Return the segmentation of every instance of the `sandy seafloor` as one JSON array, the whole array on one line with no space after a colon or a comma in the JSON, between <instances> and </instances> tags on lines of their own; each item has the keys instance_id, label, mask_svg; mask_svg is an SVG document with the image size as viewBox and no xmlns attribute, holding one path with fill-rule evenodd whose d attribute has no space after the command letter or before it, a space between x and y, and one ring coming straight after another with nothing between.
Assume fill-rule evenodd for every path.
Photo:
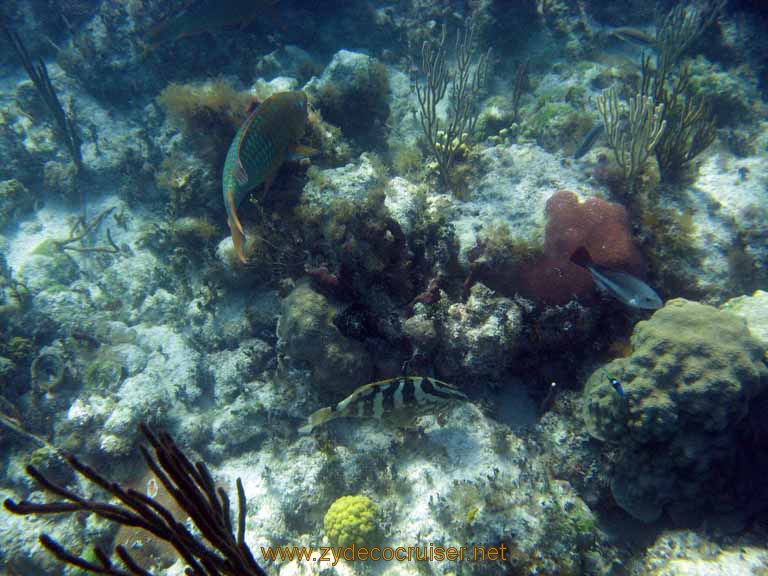
<instances>
[{"instance_id":1,"label":"sandy seafloor","mask_svg":"<svg viewBox=\"0 0 768 576\"><path fill-rule=\"evenodd\" d=\"M594 103L605 87L636 77L642 48L604 35L622 25L655 33L648 11L633 1L620 13L599 3L531 2L512 19L506 2L349 2L326 12L298 0L277 3L262 20L167 43L144 55L140 40L150 26L174 11L157 2L54 3L47 15L34 2L17 1L7 6L9 22L45 61L55 88L80 125L84 173L76 176L50 117L6 42L0 60L0 250L3 255L0 363L0 497L44 501L45 495L23 471L29 461L68 488L94 494L48 448L8 427L8 422L75 454L117 481L144 491L149 478L138 457L140 421L168 430L191 458L206 461L217 483L233 495L236 478L242 479L247 499L246 541L267 574L768 575L768 521L764 479L768 396L768 120L766 116L765 20L751 3L731 4L686 55L693 87L717 115L714 142L694 160L683 182L662 184L652 156L633 196L617 186L611 150L604 136L579 160L572 155L590 127L602 121ZM244 267L235 258L221 197L221 167L200 142L234 129L214 113L190 118L161 104L160 93L171 81L189 86L192 101L220 78L242 97L261 100L285 89L304 89L325 123L315 125L317 156L283 165L270 193L265 226L258 193L240 211L248 236L268 235L271 243ZM626 206L625 232L642 258L643 276L668 304L658 312L629 309L590 288L569 302L547 303L513 283L535 264L548 232L546 203L563 190ZM480 121L459 162L464 173L461 193L444 189L423 139L405 39L417 45L448 21L450 39L473 7L479 16L478 45L495 48L490 82L477 103ZM53 560L36 541L43 531L83 556L91 545L127 544L154 574L182 575L184 566L172 553L153 554L147 537L118 533L110 523L87 515L15 516L3 510L0 517L0 568L11 574L77 574ZM333 502L345 495L366 496L374 511L374 529L356 528L360 541L385 546L507 546L507 562L261 562L262 546L336 546L326 515ZM403 426L373 419L339 420L302 436L297 430L314 410L338 401L368 381L399 376L405 363L412 373L448 380L465 390L471 399ZM110 211L74 250L61 249L81 211L86 197L87 220ZM517 120L509 113L518 63L529 61ZM618 399L602 374L622 366L628 400ZM603 227L594 233L606 244L620 241ZM518 269L512 249L533 259ZM316 273L325 264L341 287ZM559 392L550 402L544 399L553 380ZM421 296L439 278L434 298ZM364 323L358 333L341 321Z\"/></svg>"}]
</instances>

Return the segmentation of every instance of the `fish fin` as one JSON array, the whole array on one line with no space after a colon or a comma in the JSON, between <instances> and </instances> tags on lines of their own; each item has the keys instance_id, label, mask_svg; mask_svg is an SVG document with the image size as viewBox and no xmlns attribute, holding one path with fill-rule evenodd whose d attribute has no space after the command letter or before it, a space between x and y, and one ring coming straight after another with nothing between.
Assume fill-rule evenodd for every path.
<instances>
[{"instance_id":1,"label":"fish fin","mask_svg":"<svg viewBox=\"0 0 768 576\"><path fill-rule=\"evenodd\" d=\"M286 158L293 161L307 159L312 156L317 154L318 150L308 146L300 145L293 145L288 147L288 152Z\"/></svg>"},{"instance_id":2,"label":"fish fin","mask_svg":"<svg viewBox=\"0 0 768 576\"><path fill-rule=\"evenodd\" d=\"M581 267L586 268L593 265L593 261L588 251L585 247L582 246L578 248L571 254L570 259L571 262Z\"/></svg>"},{"instance_id":3,"label":"fish fin","mask_svg":"<svg viewBox=\"0 0 768 576\"><path fill-rule=\"evenodd\" d=\"M339 413L332 411L331 407L325 407L318 410L309 416L306 424L299 429L299 433L304 435L310 433L315 428L337 417Z\"/></svg>"},{"instance_id":4,"label":"fish fin","mask_svg":"<svg viewBox=\"0 0 768 576\"><path fill-rule=\"evenodd\" d=\"M227 192L228 211L229 215L228 219L228 223L231 233L235 250L239 260L243 263L247 263L242 247L245 239L245 235L243 229L236 212L236 208L234 204L234 199L231 191Z\"/></svg>"},{"instance_id":5,"label":"fish fin","mask_svg":"<svg viewBox=\"0 0 768 576\"><path fill-rule=\"evenodd\" d=\"M251 114L260 106L261 102L260 100L256 98L252 98L251 100L246 107L246 115L250 115Z\"/></svg>"},{"instance_id":6,"label":"fish fin","mask_svg":"<svg viewBox=\"0 0 768 576\"><path fill-rule=\"evenodd\" d=\"M247 172L241 161L238 159L235 167L233 171L233 176L240 187L247 185L249 177Z\"/></svg>"},{"instance_id":7,"label":"fish fin","mask_svg":"<svg viewBox=\"0 0 768 576\"><path fill-rule=\"evenodd\" d=\"M235 251L240 262L244 264L248 262L243 251L243 244L245 240L245 236L242 231L242 229L238 229L237 224L233 223L233 219L229 217L228 221Z\"/></svg>"}]
</instances>

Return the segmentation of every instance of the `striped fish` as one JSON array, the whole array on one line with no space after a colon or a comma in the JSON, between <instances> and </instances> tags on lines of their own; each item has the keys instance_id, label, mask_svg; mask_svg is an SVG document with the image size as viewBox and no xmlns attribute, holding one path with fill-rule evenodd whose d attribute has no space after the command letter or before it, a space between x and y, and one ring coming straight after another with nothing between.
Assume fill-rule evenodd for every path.
<instances>
[{"instance_id":1,"label":"striped fish","mask_svg":"<svg viewBox=\"0 0 768 576\"><path fill-rule=\"evenodd\" d=\"M228 222L237 255L241 262L246 262L242 247L246 237L236 212L237 207L253 188L264 183L266 192L279 168L291 150L296 150L295 142L303 135L308 116L307 96L302 90L277 93L264 100L247 118L236 134L229 148L225 161L222 178L223 197L228 217Z\"/></svg>"},{"instance_id":2,"label":"striped fish","mask_svg":"<svg viewBox=\"0 0 768 576\"><path fill-rule=\"evenodd\" d=\"M306 425L299 429L300 433L307 434L317 427L331 420L342 417L375 418L381 420L386 418L404 422L412 419L419 415L435 411L454 401L461 400L468 400L467 396L455 386L442 381L426 377L400 377L369 383L359 388L346 398L335 405L322 408L311 415Z\"/></svg>"}]
</instances>

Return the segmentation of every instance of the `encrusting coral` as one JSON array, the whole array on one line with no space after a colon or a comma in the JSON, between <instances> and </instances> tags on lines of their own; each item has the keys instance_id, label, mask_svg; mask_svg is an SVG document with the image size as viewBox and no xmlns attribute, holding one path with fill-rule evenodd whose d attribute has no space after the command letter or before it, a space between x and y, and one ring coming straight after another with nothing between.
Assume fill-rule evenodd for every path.
<instances>
[{"instance_id":1,"label":"encrusting coral","mask_svg":"<svg viewBox=\"0 0 768 576\"><path fill-rule=\"evenodd\" d=\"M575 249L583 246L588 250L596 264L607 268L618 269L637 276L643 276L643 263L639 251L633 242L629 221L624 206L597 198L590 198L582 203L574 192L559 191L548 200L546 206L547 220L543 251L540 255L532 246L520 245L516 257L504 263L493 257L493 241L487 247L481 245L469 256L473 264L471 280L478 280L503 294L511 295L516 292L537 302L549 305L565 304L574 299L588 299L593 296L594 283L589 272L569 260ZM514 246L511 239L504 244Z\"/></svg>"},{"instance_id":2,"label":"encrusting coral","mask_svg":"<svg viewBox=\"0 0 768 576\"><path fill-rule=\"evenodd\" d=\"M754 435L748 430L753 401L764 396L768 387L768 370L763 362L763 346L751 336L743 319L709 306L681 299L670 301L649 320L638 323L632 336L632 356L614 360L593 373L585 387L583 416L589 433L596 438L622 448L622 455L611 471L611 489L616 502L633 516L647 522L656 521L665 511L677 522L719 512L747 516L754 502L765 502L765 463L759 464L758 450L754 443L743 439ZM618 378L625 392L625 397L613 388L610 378Z\"/></svg>"}]
</instances>

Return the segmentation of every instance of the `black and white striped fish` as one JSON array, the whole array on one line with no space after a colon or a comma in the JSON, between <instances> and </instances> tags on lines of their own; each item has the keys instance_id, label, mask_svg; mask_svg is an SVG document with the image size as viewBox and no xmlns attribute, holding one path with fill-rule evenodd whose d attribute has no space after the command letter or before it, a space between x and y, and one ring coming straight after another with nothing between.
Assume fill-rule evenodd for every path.
<instances>
[{"instance_id":1,"label":"black and white striped fish","mask_svg":"<svg viewBox=\"0 0 768 576\"><path fill-rule=\"evenodd\" d=\"M307 424L299 429L300 433L307 434L316 427L336 418L347 417L374 418L378 419L391 418L403 422L422 414L440 410L440 408L453 401L468 400L467 396L454 385L428 377L399 377L367 384L357 389L349 396L335 405L322 408L310 415Z\"/></svg>"}]
</instances>

